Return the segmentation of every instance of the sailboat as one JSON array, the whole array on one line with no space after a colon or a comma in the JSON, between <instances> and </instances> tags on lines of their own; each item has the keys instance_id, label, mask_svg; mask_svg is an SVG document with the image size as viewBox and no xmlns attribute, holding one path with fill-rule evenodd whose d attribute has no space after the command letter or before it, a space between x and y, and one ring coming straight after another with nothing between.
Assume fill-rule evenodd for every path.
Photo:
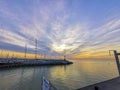
<instances>
[{"instance_id":1,"label":"sailboat","mask_svg":"<svg viewBox=\"0 0 120 90\"><path fill-rule=\"evenodd\" d=\"M52 83L43 76L42 79L42 90L57 90L52 84Z\"/></svg>"}]
</instances>

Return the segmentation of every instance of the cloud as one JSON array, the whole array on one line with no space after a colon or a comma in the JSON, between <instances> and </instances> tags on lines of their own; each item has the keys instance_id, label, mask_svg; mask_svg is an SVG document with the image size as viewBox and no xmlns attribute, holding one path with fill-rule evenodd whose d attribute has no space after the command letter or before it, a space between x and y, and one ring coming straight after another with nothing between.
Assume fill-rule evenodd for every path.
<instances>
[{"instance_id":1,"label":"cloud","mask_svg":"<svg viewBox=\"0 0 120 90\"><path fill-rule=\"evenodd\" d=\"M25 0L23 6L22 4L18 4L17 0L13 3L2 1L0 1L0 24L1 22L2 26L0 29L0 47L3 48L3 46L10 50L19 51L24 50L25 44L27 44L28 50L28 52L34 52L35 48L35 41L37 38L38 44L38 52L42 54L44 53L47 54L51 53L53 55L62 55L65 53L71 55L82 54L98 52L103 52L110 49L118 48L120 43L119 44L120 38L119 39L120 33L120 21L119 17L117 17L111 20L107 21L96 27L91 27L91 24L87 22L86 23L78 22L78 20L70 22L68 21L74 20L73 15L76 14L80 14L76 12L73 13L71 9L70 11L68 5L67 1L63 0L55 1L57 0L48 1L50 0L42 0L29 1ZM21 3L23 2L22 0Z\"/></svg>"},{"instance_id":2,"label":"cloud","mask_svg":"<svg viewBox=\"0 0 120 90\"><path fill-rule=\"evenodd\" d=\"M107 22L97 28L92 29L94 30L89 31L88 37L89 37L85 42L87 43L83 43L82 47L80 46L76 51L78 55L80 53L77 51L81 50L79 51L85 53L83 54L88 53L92 53L92 54L100 52L99 53L103 52L102 53L106 52L107 55L108 52L106 51L113 49L118 49L119 47L120 41L119 43L120 39L119 37L120 35L120 31L119 27L120 25L119 18L117 19L115 19Z\"/></svg>"}]
</instances>

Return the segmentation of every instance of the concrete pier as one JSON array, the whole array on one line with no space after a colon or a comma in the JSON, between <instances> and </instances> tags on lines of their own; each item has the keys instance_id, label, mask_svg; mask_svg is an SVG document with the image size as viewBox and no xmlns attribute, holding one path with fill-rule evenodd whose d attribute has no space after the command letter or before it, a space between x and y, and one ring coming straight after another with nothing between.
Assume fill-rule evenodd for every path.
<instances>
[{"instance_id":1,"label":"concrete pier","mask_svg":"<svg viewBox=\"0 0 120 90\"><path fill-rule=\"evenodd\" d=\"M41 60L37 59L38 60L34 59L19 59L17 60L0 60L0 68L13 67L27 66L37 66L50 65L66 65L71 64L73 63L67 60L58 60L54 59L56 60L51 60L45 59Z\"/></svg>"},{"instance_id":2,"label":"concrete pier","mask_svg":"<svg viewBox=\"0 0 120 90\"><path fill-rule=\"evenodd\" d=\"M118 77L105 81L95 84L85 87L78 89L76 90L120 90L120 77Z\"/></svg>"}]
</instances>

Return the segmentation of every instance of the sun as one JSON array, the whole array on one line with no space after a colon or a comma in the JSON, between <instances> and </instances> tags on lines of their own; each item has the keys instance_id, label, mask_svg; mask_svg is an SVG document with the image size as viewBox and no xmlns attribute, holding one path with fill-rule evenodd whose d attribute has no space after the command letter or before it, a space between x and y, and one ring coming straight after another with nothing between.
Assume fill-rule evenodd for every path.
<instances>
[{"instance_id":1,"label":"sun","mask_svg":"<svg viewBox=\"0 0 120 90\"><path fill-rule=\"evenodd\" d=\"M60 44L57 43L53 43L55 44L52 44L51 48L53 48L51 49L57 52L61 52L59 53L63 52L68 51L68 52L75 49L76 48L78 47L76 45L72 45L62 44L58 43Z\"/></svg>"},{"instance_id":2,"label":"sun","mask_svg":"<svg viewBox=\"0 0 120 90\"><path fill-rule=\"evenodd\" d=\"M58 52L62 52L68 47L64 44L60 44L62 45L57 44L53 44L52 47L53 50Z\"/></svg>"}]
</instances>

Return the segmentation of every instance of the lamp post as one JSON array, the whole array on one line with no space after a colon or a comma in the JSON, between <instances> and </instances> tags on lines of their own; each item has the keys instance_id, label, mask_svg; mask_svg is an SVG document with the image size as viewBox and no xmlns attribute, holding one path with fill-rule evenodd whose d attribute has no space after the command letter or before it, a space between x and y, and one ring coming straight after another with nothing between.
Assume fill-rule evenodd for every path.
<instances>
[{"instance_id":1,"label":"lamp post","mask_svg":"<svg viewBox=\"0 0 120 90\"><path fill-rule=\"evenodd\" d=\"M66 60L66 49L64 49L64 60Z\"/></svg>"}]
</instances>

